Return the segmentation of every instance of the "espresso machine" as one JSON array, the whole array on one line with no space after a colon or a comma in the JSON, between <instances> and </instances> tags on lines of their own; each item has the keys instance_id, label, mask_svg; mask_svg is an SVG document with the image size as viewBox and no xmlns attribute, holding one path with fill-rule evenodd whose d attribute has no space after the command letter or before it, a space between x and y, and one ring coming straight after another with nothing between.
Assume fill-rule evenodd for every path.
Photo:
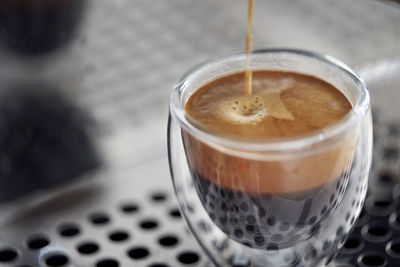
<instances>
[{"instance_id":1,"label":"espresso machine","mask_svg":"<svg viewBox=\"0 0 400 267\"><path fill-rule=\"evenodd\" d=\"M76 266L80 267L147 266L215 266L187 230L180 213L171 184L168 170L166 134L169 93L180 74L197 62L228 51L243 50L246 25L245 2L232 0L214 1L155 0L151 2L136 0L0 0L0 266ZM400 50L398 44L400 37L400 9L397 1L338 0L334 2L309 0L291 1L268 0L255 2L254 41L256 47L296 47L331 54L352 64L366 82L371 94L374 123L374 154L369 193L363 212L352 234L341 249L334 266L349 267L379 266L384 267L400 266L400 111L398 103L400 96Z\"/></svg>"}]
</instances>

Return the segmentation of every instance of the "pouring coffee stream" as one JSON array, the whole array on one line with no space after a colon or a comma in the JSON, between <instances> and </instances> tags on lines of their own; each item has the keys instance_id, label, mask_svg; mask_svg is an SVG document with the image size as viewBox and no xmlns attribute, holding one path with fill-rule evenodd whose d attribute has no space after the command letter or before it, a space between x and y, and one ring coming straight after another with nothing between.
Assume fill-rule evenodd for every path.
<instances>
[{"instance_id":1,"label":"pouring coffee stream","mask_svg":"<svg viewBox=\"0 0 400 267\"><path fill-rule=\"evenodd\" d=\"M231 100L234 103L240 104L236 107L232 107L228 112L224 112L232 119L234 119L239 122L241 121L246 122L253 121L253 117L258 117L258 119L262 119L263 117L268 116L274 117L274 110L271 110L271 107L277 105L269 105L272 103L266 103L261 109L257 103L258 96L253 94L253 72L250 67L251 58L252 50L252 27L254 4L254 0L248 0L248 19L247 24L246 47L246 69L244 73L245 85L245 95L240 99ZM279 88L276 90L271 90L272 96L276 100L272 101L278 103L278 110L280 111L285 110L286 116L282 117L277 116L282 119L293 119L293 115L288 111L286 109L283 103L280 98L280 95L283 89Z\"/></svg>"},{"instance_id":2,"label":"pouring coffee stream","mask_svg":"<svg viewBox=\"0 0 400 267\"><path fill-rule=\"evenodd\" d=\"M250 61L252 50L252 24L253 14L254 0L249 0L248 5L248 23L246 41L246 55L247 53L246 61L246 66L245 79L246 83L245 92L247 96L251 96L252 94L252 72L250 69Z\"/></svg>"}]
</instances>

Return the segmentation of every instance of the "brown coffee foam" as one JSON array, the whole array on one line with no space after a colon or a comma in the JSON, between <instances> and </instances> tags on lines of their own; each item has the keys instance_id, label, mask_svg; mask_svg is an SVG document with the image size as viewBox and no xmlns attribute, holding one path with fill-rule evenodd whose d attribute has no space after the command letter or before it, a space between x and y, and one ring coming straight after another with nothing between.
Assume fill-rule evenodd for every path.
<instances>
[{"instance_id":1,"label":"brown coffee foam","mask_svg":"<svg viewBox=\"0 0 400 267\"><path fill-rule=\"evenodd\" d=\"M306 135L328 126L336 122L346 115L351 108L351 104L343 94L333 86L315 77L296 73L273 71L253 71L253 96L247 96L243 95L244 81L242 72L218 79L202 87L191 96L185 107L191 119L195 120L202 128L219 135L226 136L244 137L256 140L267 140L272 138L293 137ZM284 160L278 159L264 160L250 159L223 152L186 132L182 132L188 162L191 168L205 178L220 185L231 189L257 193L281 193L301 191L317 187L337 178L350 168L353 160L357 134L357 130L353 128L354 132L334 144L306 155Z\"/></svg>"},{"instance_id":2,"label":"brown coffee foam","mask_svg":"<svg viewBox=\"0 0 400 267\"><path fill-rule=\"evenodd\" d=\"M289 112L280 97L281 90L272 90L269 92L263 92L255 94L251 96L238 96L227 99L218 103L215 109L215 113L219 120L223 120L229 123L236 123L242 125L259 124L268 117L285 120L294 120L293 114Z\"/></svg>"},{"instance_id":3,"label":"brown coffee foam","mask_svg":"<svg viewBox=\"0 0 400 267\"><path fill-rule=\"evenodd\" d=\"M210 132L222 135L257 139L291 137L305 135L326 127L336 122L349 112L351 105L348 99L337 89L332 85L315 77L296 73L275 71L253 71L253 93L250 97L244 94L244 73L238 73L226 76L207 84L196 91L189 99L185 106L186 111L190 117Z\"/></svg>"}]
</instances>

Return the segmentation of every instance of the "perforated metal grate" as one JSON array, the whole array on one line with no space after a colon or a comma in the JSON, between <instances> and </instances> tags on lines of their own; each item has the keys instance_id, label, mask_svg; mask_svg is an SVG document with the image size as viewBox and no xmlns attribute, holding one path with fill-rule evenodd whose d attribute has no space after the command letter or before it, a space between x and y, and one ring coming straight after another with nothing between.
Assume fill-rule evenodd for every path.
<instances>
[{"instance_id":1,"label":"perforated metal grate","mask_svg":"<svg viewBox=\"0 0 400 267\"><path fill-rule=\"evenodd\" d=\"M207 266L207 260L194 242L189 236L181 219L172 191L153 188L145 188L143 193L136 192L133 197L121 199L105 205L96 205L85 211L72 208L76 204L82 205L88 198L97 199L91 189L94 185L90 184L66 191L60 196L46 200L40 204L29 208L31 214L24 212L7 223L1 232L0 253L0 266L120 266ZM58 211L52 211L54 216L46 217L40 214L49 212L50 206L57 207ZM75 202L72 206L65 204L65 198ZM75 216L65 216L69 212L73 212ZM61 212L64 216L59 217Z\"/></svg>"}]
</instances>

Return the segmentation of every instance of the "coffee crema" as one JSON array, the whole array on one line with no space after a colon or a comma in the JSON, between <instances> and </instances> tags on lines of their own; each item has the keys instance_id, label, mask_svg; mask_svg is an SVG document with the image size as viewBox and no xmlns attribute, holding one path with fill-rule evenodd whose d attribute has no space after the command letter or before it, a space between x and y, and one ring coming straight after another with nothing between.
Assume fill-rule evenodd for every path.
<instances>
[{"instance_id":1,"label":"coffee crema","mask_svg":"<svg viewBox=\"0 0 400 267\"><path fill-rule=\"evenodd\" d=\"M297 73L276 71L253 71L252 95L244 94L245 82L244 73L237 73L220 78L205 85L199 89L190 97L185 106L187 114L204 128L211 132L221 135L255 139L266 139L298 136L312 133L328 126L338 121L350 111L352 105L343 93L330 84L315 77Z\"/></svg>"},{"instance_id":2,"label":"coffee crema","mask_svg":"<svg viewBox=\"0 0 400 267\"><path fill-rule=\"evenodd\" d=\"M327 127L339 121L351 110L352 106L350 102L343 93L332 85L315 77L299 73L279 71L253 71L253 91L251 96L244 95L245 81L243 72L221 77L199 88L186 102L185 109L191 121L210 133L230 138L265 141L283 138L292 138L301 137ZM353 160L357 133L350 134L341 141L313 154L285 160L277 159L265 160L244 157L236 154L225 153L218 148L183 131L183 139L190 168L202 177L221 186L234 190L242 190L249 193L292 193L316 188L336 179L349 169Z\"/></svg>"}]
</instances>

